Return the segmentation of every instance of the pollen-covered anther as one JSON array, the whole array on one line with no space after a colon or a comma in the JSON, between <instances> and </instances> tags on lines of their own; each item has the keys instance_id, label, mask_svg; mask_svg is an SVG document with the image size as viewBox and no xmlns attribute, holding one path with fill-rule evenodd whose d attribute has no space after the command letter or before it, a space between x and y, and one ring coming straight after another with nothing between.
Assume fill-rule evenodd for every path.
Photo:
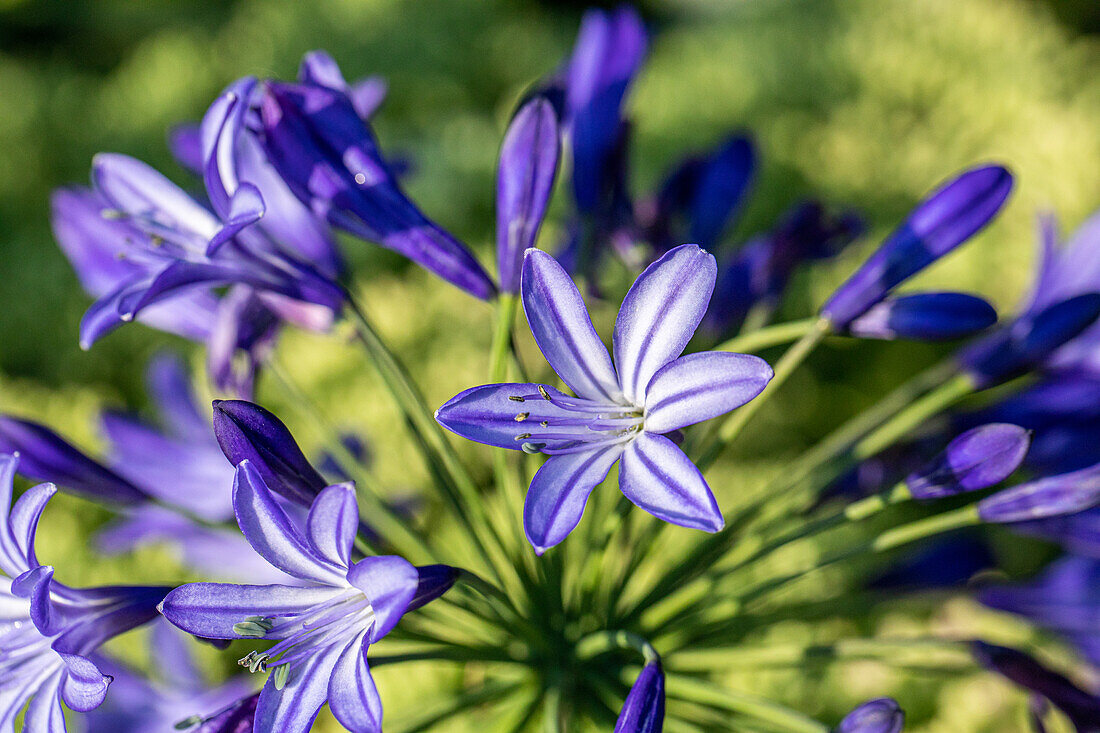
<instances>
[{"instance_id":1,"label":"pollen-covered anther","mask_svg":"<svg viewBox=\"0 0 1100 733\"><path fill-rule=\"evenodd\" d=\"M518 414L513 418L517 422L523 422L529 417L530 413L528 412L523 412Z\"/></svg>"},{"instance_id":2,"label":"pollen-covered anther","mask_svg":"<svg viewBox=\"0 0 1100 733\"><path fill-rule=\"evenodd\" d=\"M540 394L545 400L549 401L553 401L548 391L545 386L541 385L537 385L538 390Z\"/></svg>"},{"instance_id":3,"label":"pollen-covered anther","mask_svg":"<svg viewBox=\"0 0 1100 733\"><path fill-rule=\"evenodd\" d=\"M525 402L525 397L517 395L512 395L508 396L509 400L517 402Z\"/></svg>"}]
</instances>

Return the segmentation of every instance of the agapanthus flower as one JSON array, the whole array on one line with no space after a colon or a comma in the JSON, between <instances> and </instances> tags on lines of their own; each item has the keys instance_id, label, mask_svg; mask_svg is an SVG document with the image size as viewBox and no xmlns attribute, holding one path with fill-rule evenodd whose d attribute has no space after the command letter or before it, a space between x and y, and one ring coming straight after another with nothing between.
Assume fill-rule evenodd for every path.
<instances>
[{"instance_id":1,"label":"agapanthus flower","mask_svg":"<svg viewBox=\"0 0 1100 733\"><path fill-rule=\"evenodd\" d=\"M776 309L796 269L805 263L827 259L835 256L846 246L863 233L864 225L859 216L852 211L830 212L819 202L810 200L799 203L783 216L771 231L754 237L721 262L714 296L703 325L714 335L720 337L738 330L751 309L762 309L767 316Z\"/></svg>"},{"instance_id":2,"label":"agapanthus flower","mask_svg":"<svg viewBox=\"0 0 1100 733\"><path fill-rule=\"evenodd\" d=\"M665 711L665 691L664 674L659 661L652 661L645 664L631 688L621 710L613 733L662 733Z\"/></svg>"},{"instance_id":3,"label":"agapanthus flower","mask_svg":"<svg viewBox=\"0 0 1100 733\"><path fill-rule=\"evenodd\" d=\"M835 733L901 733L904 727L905 715L896 701L891 698L877 698L861 704L849 713L835 729Z\"/></svg>"},{"instance_id":4,"label":"agapanthus flower","mask_svg":"<svg viewBox=\"0 0 1100 733\"><path fill-rule=\"evenodd\" d=\"M41 565L34 554L34 539L42 512L56 490L52 484L40 484L28 490L12 505L14 475L18 457L0 454L0 500L5 508L4 522L0 522L0 710L0 730L13 730L14 719L25 705L24 730L47 733L62 733L66 730L62 702L77 713L93 709L103 701L111 680L88 658L103 642L156 618L156 606L169 588L119 586L79 589L65 586L53 579L54 567Z\"/></svg>"},{"instance_id":5,"label":"agapanthus flower","mask_svg":"<svg viewBox=\"0 0 1100 733\"><path fill-rule=\"evenodd\" d=\"M1041 478L1003 490L980 500L977 504L978 515L984 522L1003 523L1029 522L1078 513L1100 504L1100 464L1076 471Z\"/></svg>"},{"instance_id":6,"label":"agapanthus flower","mask_svg":"<svg viewBox=\"0 0 1100 733\"><path fill-rule=\"evenodd\" d=\"M486 299L496 291L493 283L466 247L428 218L404 195L369 126L360 117L353 102L344 91L312 83L266 82L259 107L264 148L267 158L300 201L334 226L398 252L474 296Z\"/></svg>"},{"instance_id":7,"label":"agapanthus flower","mask_svg":"<svg viewBox=\"0 0 1100 733\"><path fill-rule=\"evenodd\" d=\"M1022 463L1028 451L1030 440L1029 432L1015 424L993 423L974 428L954 438L939 455L920 470L912 473L906 478L905 485L912 496L919 500L931 500L990 487L1008 478Z\"/></svg>"},{"instance_id":8,"label":"agapanthus flower","mask_svg":"<svg viewBox=\"0 0 1100 733\"><path fill-rule=\"evenodd\" d=\"M236 676L216 686L208 685L189 644L195 643L185 634L162 619L151 627L150 640L155 679L146 679L138 672L113 659L101 656L96 659L99 668L112 677L110 692L102 706L84 716L86 733L163 733L170 725L179 730L191 729L250 695L254 687L246 676Z\"/></svg>"},{"instance_id":9,"label":"agapanthus flower","mask_svg":"<svg viewBox=\"0 0 1100 733\"><path fill-rule=\"evenodd\" d=\"M217 639L269 639L278 642L262 653L252 652L240 661L252 671L272 671L259 697L255 718L256 730L307 731L326 700L336 719L350 731L380 731L382 706L368 668L367 647L385 636L408 610L439 594L455 581L453 574L425 567L426 578L438 584L425 591L417 568L398 556L376 556L351 562L352 545L359 522L354 488L347 483L328 487L318 494L302 527L292 521L248 460L237 466L232 498L240 528L254 548L273 565L301 580L302 586L195 583L177 588L164 599L160 610L170 622L194 635Z\"/></svg>"},{"instance_id":10,"label":"agapanthus flower","mask_svg":"<svg viewBox=\"0 0 1100 733\"><path fill-rule=\"evenodd\" d=\"M998 166L984 166L963 172L924 199L861 267L841 285L819 311L836 329L842 329L881 300L896 286L954 249L983 228L998 212L1012 188L1013 178L1005 168Z\"/></svg>"},{"instance_id":11,"label":"agapanthus flower","mask_svg":"<svg viewBox=\"0 0 1100 733\"><path fill-rule=\"evenodd\" d=\"M846 334L865 339L934 341L956 339L975 334L992 326L998 320L995 308L982 298L964 293L936 292L932 293L918 293L884 299L850 322L844 330Z\"/></svg>"},{"instance_id":12,"label":"agapanthus flower","mask_svg":"<svg viewBox=\"0 0 1100 733\"><path fill-rule=\"evenodd\" d=\"M1082 689L1063 675L1047 668L1032 656L1012 648L976 641L971 646L975 659L986 668L996 672L1052 704L1066 715L1077 731L1084 733L1100 731L1100 698ZM1041 727L1041 710L1032 710L1037 724Z\"/></svg>"},{"instance_id":13,"label":"agapanthus flower","mask_svg":"<svg viewBox=\"0 0 1100 733\"><path fill-rule=\"evenodd\" d=\"M149 394L158 411L159 425L154 425L129 415L106 411L100 419L109 444L108 455L101 461L91 457L42 424L0 415L0 451L20 453L19 473L34 480L49 481L63 488L112 505L121 515L97 532L94 543L101 552L115 554L153 543L166 543L178 549L187 565L228 579L265 577L272 582L287 582L285 574L279 573L254 552L237 531L211 525L232 520L231 489L234 466L224 458L208 418L202 415L184 366L174 357L163 355L152 361L147 374Z\"/></svg>"},{"instance_id":14,"label":"agapanthus flower","mask_svg":"<svg viewBox=\"0 0 1100 733\"><path fill-rule=\"evenodd\" d=\"M620 459L619 487L632 502L659 518L686 527L716 532L723 526L722 515L704 478L669 435L687 426L726 413L759 395L773 375L771 368L758 357L724 352L704 352L680 356L703 316L715 281L715 258L693 244L671 250L641 274L624 299L614 330L614 363L594 329L577 286L553 257L537 249L526 252L521 283L523 306L534 337L550 365L575 396L568 395L547 384L494 384L471 388L454 397L437 411L437 419L447 429L479 443L550 456L532 480L525 503L524 522L528 539L540 553L563 540L578 523L590 492Z\"/></svg>"},{"instance_id":15,"label":"agapanthus flower","mask_svg":"<svg viewBox=\"0 0 1100 733\"><path fill-rule=\"evenodd\" d=\"M534 245L552 193L560 156L561 136L557 116L551 103L543 97L537 96L524 103L510 123L502 144L497 179L497 257L500 288L503 292L514 293L518 292L523 253Z\"/></svg>"},{"instance_id":16,"label":"agapanthus flower","mask_svg":"<svg viewBox=\"0 0 1100 733\"><path fill-rule=\"evenodd\" d=\"M1040 626L1059 634L1077 647L1092 664L1100 666L1100 624L1095 611L1100 603L1100 559L1073 555L1068 555L1053 562L1037 577L1024 583L995 585L982 589L978 595L979 600L989 607L1026 617Z\"/></svg>"},{"instance_id":17,"label":"agapanthus flower","mask_svg":"<svg viewBox=\"0 0 1100 733\"><path fill-rule=\"evenodd\" d=\"M713 248L720 244L723 234L731 224L746 198L757 164L757 152L751 140L742 134L729 137L713 150L686 158L666 177L657 193L650 200L639 203L639 215L648 240L659 255L672 248L676 242L690 241L704 248Z\"/></svg>"}]
</instances>

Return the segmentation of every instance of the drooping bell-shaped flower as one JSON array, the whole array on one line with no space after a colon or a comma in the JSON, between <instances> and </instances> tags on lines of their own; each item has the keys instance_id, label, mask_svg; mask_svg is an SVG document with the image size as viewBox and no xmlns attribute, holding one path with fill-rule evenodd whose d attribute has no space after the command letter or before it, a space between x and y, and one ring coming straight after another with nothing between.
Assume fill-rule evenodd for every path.
<instances>
[{"instance_id":1,"label":"drooping bell-shaped flower","mask_svg":"<svg viewBox=\"0 0 1100 733\"><path fill-rule=\"evenodd\" d=\"M935 341L957 339L980 332L996 323L997 314L994 308L982 298L964 293L946 292L912 294L884 299L850 322L843 333L867 339Z\"/></svg>"},{"instance_id":2,"label":"drooping bell-shaped flower","mask_svg":"<svg viewBox=\"0 0 1100 733\"><path fill-rule=\"evenodd\" d=\"M834 733L901 733L904 727L905 717L904 713L896 701L891 698L885 697L871 700L860 705L850 712L837 727Z\"/></svg>"},{"instance_id":3,"label":"drooping bell-shaped flower","mask_svg":"<svg viewBox=\"0 0 1100 733\"><path fill-rule=\"evenodd\" d=\"M614 363L595 331L577 286L553 257L539 250L527 251L521 285L523 306L535 339L550 365L575 396L570 396L547 384L493 384L468 389L445 403L435 415L445 428L476 442L549 456L532 481L524 509L525 531L538 553L562 541L578 523L590 492L620 459L619 487L632 502L659 518L686 527L716 532L723 526L722 515L701 473L667 434L733 410L759 395L773 375L771 368L758 357L724 352L704 352L680 356L705 312L715 280L715 258L693 244L672 249L642 273L623 300L614 332Z\"/></svg>"},{"instance_id":4,"label":"drooping bell-shaped flower","mask_svg":"<svg viewBox=\"0 0 1100 733\"><path fill-rule=\"evenodd\" d=\"M985 226L998 212L1012 188L1012 176L1004 167L986 166L965 171L935 191L916 207L898 229L888 236L875 252L823 305L820 312L835 328L842 329L886 296L894 287L953 250Z\"/></svg>"},{"instance_id":5,"label":"drooping bell-shaped flower","mask_svg":"<svg viewBox=\"0 0 1100 733\"><path fill-rule=\"evenodd\" d=\"M156 605L170 589L158 587L107 587L80 589L67 587L53 579L54 567L40 565L34 553L34 539L42 512L56 490L51 484L41 484L28 490L12 505L12 484L18 457L0 454L0 504L5 508L0 527L0 728L10 730L18 713L26 706L24 730L46 733L65 733L65 724L62 704L79 713L91 710L101 704L111 681L89 657L107 640L156 618Z\"/></svg>"},{"instance_id":6,"label":"drooping bell-shaped flower","mask_svg":"<svg viewBox=\"0 0 1100 733\"><path fill-rule=\"evenodd\" d=\"M919 471L911 473L904 482L912 496L919 500L929 500L990 487L1008 478L1024 460L1030 444L1030 435L1027 430L1013 424L995 423L971 429L953 439L944 451Z\"/></svg>"},{"instance_id":7,"label":"drooping bell-shaped flower","mask_svg":"<svg viewBox=\"0 0 1100 733\"><path fill-rule=\"evenodd\" d=\"M560 157L561 137L557 116L551 103L543 97L536 96L525 103L514 116L505 135L500 155L497 180L497 258L500 289L508 293L518 293L523 254L529 248L534 247L553 189Z\"/></svg>"},{"instance_id":8,"label":"drooping bell-shaped flower","mask_svg":"<svg viewBox=\"0 0 1100 733\"><path fill-rule=\"evenodd\" d=\"M321 706L327 701L336 719L351 732L380 731L382 716L381 703L368 667L367 648L387 634L417 598L438 595L424 588L418 570L399 556L376 556L352 563L352 544L359 523L354 488L347 484L330 486L318 494L302 527L291 520L249 460L237 466L233 498L239 526L253 547L273 565L302 581L302 586L199 583L185 585L171 592L161 605L161 613L177 627L201 637L220 639L269 639L276 643L262 653L252 652L240 661L252 671L272 671L257 701L255 729L303 733L309 730ZM426 579L450 583L454 579L434 568L426 569Z\"/></svg>"},{"instance_id":9,"label":"drooping bell-shaped flower","mask_svg":"<svg viewBox=\"0 0 1100 733\"><path fill-rule=\"evenodd\" d=\"M632 687L623 705L616 723L614 733L662 733L665 710L665 691L664 674L659 660L646 663Z\"/></svg>"},{"instance_id":10,"label":"drooping bell-shaped flower","mask_svg":"<svg viewBox=\"0 0 1100 733\"><path fill-rule=\"evenodd\" d=\"M334 226L398 252L476 297L487 299L496 291L492 282L466 247L428 218L403 193L389 165L382 156L370 127L360 118L351 99L343 91L311 83L297 84L265 82L260 105L264 149L270 162L300 201Z\"/></svg>"}]
</instances>

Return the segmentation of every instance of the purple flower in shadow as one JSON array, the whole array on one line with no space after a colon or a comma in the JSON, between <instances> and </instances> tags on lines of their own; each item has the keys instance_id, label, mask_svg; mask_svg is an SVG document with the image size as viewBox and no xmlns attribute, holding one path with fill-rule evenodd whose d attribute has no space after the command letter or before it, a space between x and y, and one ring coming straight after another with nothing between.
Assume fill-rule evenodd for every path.
<instances>
[{"instance_id":1,"label":"purple flower in shadow","mask_svg":"<svg viewBox=\"0 0 1100 733\"><path fill-rule=\"evenodd\" d=\"M528 538L538 553L562 541L578 523L590 493L620 458L619 487L632 502L666 522L713 532L724 526L721 512L702 474L667 434L733 410L759 395L773 375L771 368L758 357L722 352L704 352L681 356L705 312L715 281L715 258L693 244L672 250L642 273L624 299L614 331L614 363L594 329L581 296L571 278L551 256L539 250L527 251L520 285L524 308L535 339L550 365L576 396L569 396L551 386L537 383L492 384L468 389L445 403L435 415L445 428L476 442L550 456L531 481L523 519Z\"/></svg>"},{"instance_id":2,"label":"purple flower in shadow","mask_svg":"<svg viewBox=\"0 0 1100 733\"><path fill-rule=\"evenodd\" d=\"M359 522L354 490L349 484L330 485L317 496L301 529L288 517L249 460L237 467L233 498L239 526L253 547L274 566L301 580L302 586L198 583L183 586L169 593L161 605L161 613L177 627L198 636L217 639L269 639L277 642L263 653L252 652L240 661L253 672L272 670L257 702L255 729L297 733L309 730L321 706L327 701L337 720L351 731L380 731L382 715L381 702L369 671L366 653L370 644L385 636L423 592L419 570L398 556L376 556L352 563L352 546ZM432 580L442 576L432 568L425 568ZM443 581L453 582L453 577L443 574Z\"/></svg>"},{"instance_id":3,"label":"purple flower in shadow","mask_svg":"<svg viewBox=\"0 0 1100 733\"><path fill-rule=\"evenodd\" d=\"M16 716L25 705L24 730L46 733L65 733L62 702L76 712L86 712L101 704L111 681L89 657L105 641L156 618L156 606L169 588L117 586L80 589L68 587L53 579L54 567L41 565L35 556L34 541L40 516L56 489L52 484L40 484L28 490L12 505L12 483L19 457L0 454L0 500L6 515L0 523L0 729L11 730Z\"/></svg>"}]
</instances>

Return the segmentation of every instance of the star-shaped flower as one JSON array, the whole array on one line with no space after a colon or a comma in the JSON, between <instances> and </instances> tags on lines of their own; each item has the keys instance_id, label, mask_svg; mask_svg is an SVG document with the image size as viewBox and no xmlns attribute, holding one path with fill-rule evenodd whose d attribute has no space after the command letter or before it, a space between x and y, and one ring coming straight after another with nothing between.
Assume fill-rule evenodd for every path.
<instances>
[{"instance_id":1,"label":"star-shaped flower","mask_svg":"<svg viewBox=\"0 0 1100 733\"><path fill-rule=\"evenodd\" d=\"M462 392L437 410L437 420L448 429L476 442L550 456L534 477L527 495L524 516L527 537L539 553L563 540L579 521L590 492L620 459L619 487L632 502L661 519L683 526L715 532L723 527L723 518L704 476L669 436L682 428L724 414L758 396L774 374L766 362L753 356L723 352L702 352L681 356L707 309L716 278L715 258L695 245L683 245L668 252L643 272L625 297L617 319L613 339L614 362L593 327L582 298L571 278L552 256L533 248L526 253L521 280L522 301L533 334L548 362L575 395L570 396L548 385L515 383L485 385Z\"/></svg>"}]
</instances>

